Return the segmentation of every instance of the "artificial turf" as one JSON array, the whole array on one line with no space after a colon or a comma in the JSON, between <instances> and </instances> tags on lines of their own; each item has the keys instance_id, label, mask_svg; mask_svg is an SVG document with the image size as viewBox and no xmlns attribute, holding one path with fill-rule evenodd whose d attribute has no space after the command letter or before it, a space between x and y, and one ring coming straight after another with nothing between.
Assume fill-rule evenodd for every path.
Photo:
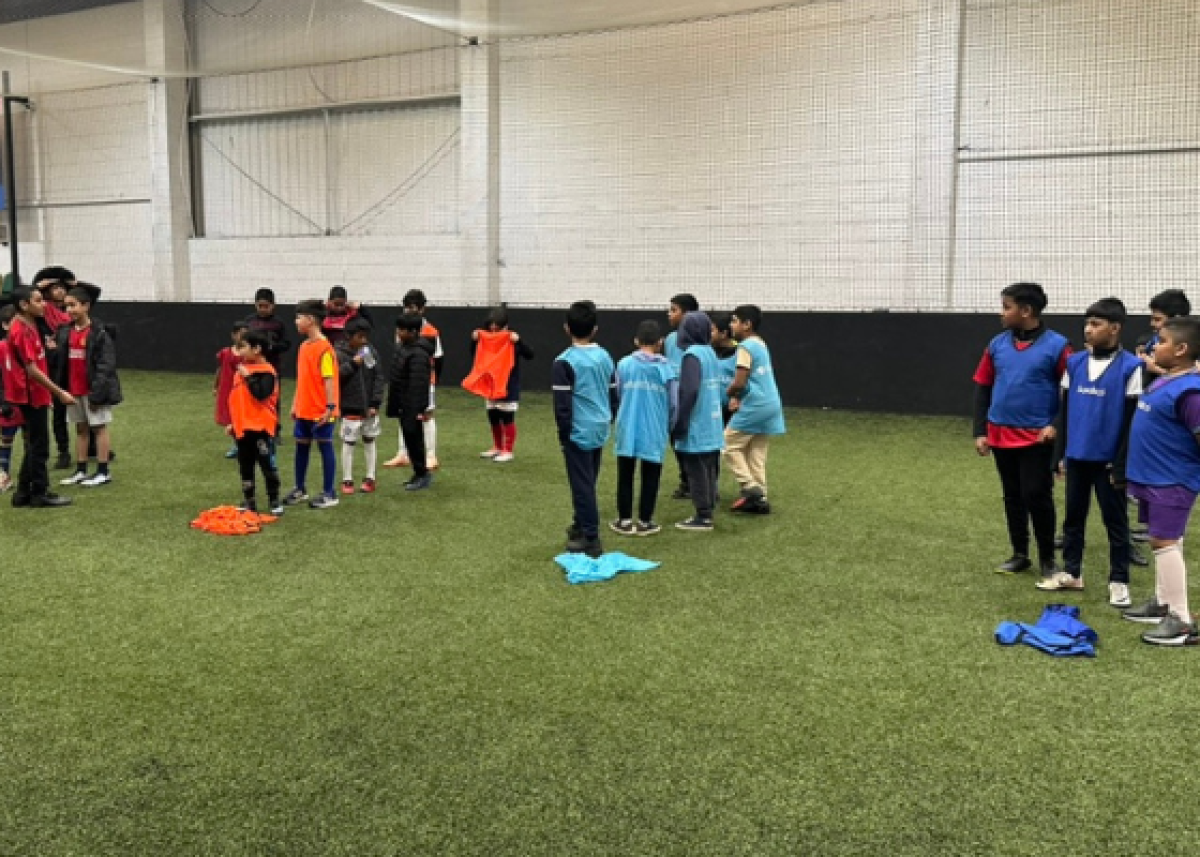
<instances>
[{"instance_id":1,"label":"artificial turf","mask_svg":"<svg viewBox=\"0 0 1200 857\"><path fill-rule=\"evenodd\" d=\"M228 539L187 528L200 509L237 500L239 483L202 377L129 373L114 429L115 483L99 489L69 488L77 504L65 510L0 509L3 561L0 627L0 855L686 855L1175 854L1195 840L1192 691L1200 651L1152 649L1106 603L1103 529L1092 525L1084 594L1040 594L1029 576L999 577L990 568L1007 554L997 478L991 463L974 455L967 420L790 411L790 433L771 446L771 517L718 516L715 533L675 532L688 504L661 496L662 535L638 540L605 534L605 546L663 562L660 570L571 587L554 564L571 511L547 397L527 394L518 421L517 460L505 466L477 458L491 439L479 400L448 390L439 395L441 469L431 490L408 495L398 487L405 474L383 470L379 494L353 496L331 511L292 510L260 535ZM1050 600L1076 602L1102 639L1096 659L1062 660L992 642L998 621L1034 621ZM601 478L601 515L613 517L614 467L610 457ZM1149 592L1151 573L1134 569L1134 598ZM395 451L394 423L382 438L382 459ZM285 487L290 484L291 445L280 454Z\"/></svg>"}]
</instances>

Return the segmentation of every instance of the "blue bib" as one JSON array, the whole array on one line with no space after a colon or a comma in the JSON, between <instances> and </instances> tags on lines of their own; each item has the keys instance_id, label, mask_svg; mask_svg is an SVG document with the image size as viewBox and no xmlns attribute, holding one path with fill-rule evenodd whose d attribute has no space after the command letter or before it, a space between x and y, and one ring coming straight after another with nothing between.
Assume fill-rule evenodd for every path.
<instances>
[{"instance_id":1,"label":"blue bib","mask_svg":"<svg viewBox=\"0 0 1200 857\"><path fill-rule=\"evenodd\" d=\"M1157 381L1141 398L1131 426L1127 467L1128 480L1145 485L1159 487L1182 485L1194 492L1200 492L1200 448L1195 437L1177 414L1178 400L1186 393L1200 390L1200 377L1195 372Z\"/></svg>"},{"instance_id":2,"label":"blue bib","mask_svg":"<svg viewBox=\"0 0 1200 857\"><path fill-rule=\"evenodd\" d=\"M557 358L568 362L572 367L575 379L572 397L572 428L570 440L581 449L589 450L603 447L608 439L611 420L610 389L614 368L612 357L600 346L571 346Z\"/></svg>"},{"instance_id":3,"label":"blue bib","mask_svg":"<svg viewBox=\"0 0 1200 857\"><path fill-rule=\"evenodd\" d=\"M995 369L992 403L988 413L988 421L994 425L1016 428L1040 429L1052 424L1057 415L1059 402L1058 365L1061 356L1068 343L1061 334L1047 329L1024 350L1017 349L1012 332L1001 333L987 346Z\"/></svg>"},{"instance_id":4,"label":"blue bib","mask_svg":"<svg viewBox=\"0 0 1200 857\"><path fill-rule=\"evenodd\" d=\"M694 454L718 451L724 448L724 432L719 385L719 368L715 353L709 345L693 345L686 350L685 355L693 356L699 361L701 372L700 390L689 420L687 436L676 442L676 449L681 452Z\"/></svg>"},{"instance_id":5,"label":"blue bib","mask_svg":"<svg viewBox=\"0 0 1200 857\"><path fill-rule=\"evenodd\" d=\"M1094 383L1090 380L1088 371L1090 356L1086 351L1070 356L1067 364L1070 386L1067 392L1069 405L1066 458L1081 461L1112 463L1116 457L1124 426L1126 392L1130 379L1142 367L1142 361L1125 350L1119 349Z\"/></svg>"},{"instance_id":6,"label":"blue bib","mask_svg":"<svg viewBox=\"0 0 1200 857\"><path fill-rule=\"evenodd\" d=\"M665 359L647 360L631 355L622 359L617 367L621 398L616 421L616 454L620 457L630 457L661 464L669 442L670 396L669 384L677 378L675 369Z\"/></svg>"},{"instance_id":7,"label":"blue bib","mask_svg":"<svg viewBox=\"0 0 1200 857\"><path fill-rule=\"evenodd\" d=\"M752 338L740 343L739 347L747 351L752 358L747 384L739 407L730 420L730 428L750 434L777 435L786 433L781 400L775 380L769 351L762 339Z\"/></svg>"}]
</instances>

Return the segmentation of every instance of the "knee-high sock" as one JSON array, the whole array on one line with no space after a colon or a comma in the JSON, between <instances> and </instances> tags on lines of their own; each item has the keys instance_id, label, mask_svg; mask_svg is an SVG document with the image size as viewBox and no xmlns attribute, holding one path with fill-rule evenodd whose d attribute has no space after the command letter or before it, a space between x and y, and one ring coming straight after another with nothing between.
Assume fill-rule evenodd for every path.
<instances>
[{"instance_id":1,"label":"knee-high sock","mask_svg":"<svg viewBox=\"0 0 1200 857\"><path fill-rule=\"evenodd\" d=\"M510 422L503 425L504 433L504 438L503 447L506 452L512 453L514 448L517 431L516 426L514 422Z\"/></svg>"},{"instance_id":2,"label":"knee-high sock","mask_svg":"<svg viewBox=\"0 0 1200 857\"><path fill-rule=\"evenodd\" d=\"M373 481L376 477L376 472L378 448L374 439L364 439L364 452L366 471L365 478Z\"/></svg>"},{"instance_id":3,"label":"knee-high sock","mask_svg":"<svg viewBox=\"0 0 1200 857\"><path fill-rule=\"evenodd\" d=\"M346 442L342 442L342 449L343 481L349 482L353 480L353 463L355 444Z\"/></svg>"},{"instance_id":4,"label":"knee-high sock","mask_svg":"<svg viewBox=\"0 0 1200 857\"><path fill-rule=\"evenodd\" d=\"M423 422L423 431L426 450L425 450L427 460L436 457L436 447L437 433L436 422L432 417Z\"/></svg>"},{"instance_id":5,"label":"knee-high sock","mask_svg":"<svg viewBox=\"0 0 1200 857\"><path fill-rule=\"evenodd\" d=\"M1179 616L1183 621L1191 622L1187 592L1187 571L1182 551L1179 545L1173 545L1155 551L1156 588L1158 600Z\"/></svg>"},{"instance_id":6,"label":"knee-high sock","mask_svg":"<svg viewBox=\"0 0 1200 857\"><path fill-rule=\"evenodd\" d=\"M398 456L403 457L407 457L407 451L402 428L398 432L399 441L398 446Z\"/></svg>"},{"instance_id":7,"label":"knee-high sock","mask_svg":"<svg viewBox=\"0 0 1200 857\"><path fill-rule=\"evenodd\" d=\"M306 487L306 477L311 451L311 443L303 443L297 442L294 460L294 464L295 486L303 491Z\"/></svg>"},{"instance_id":8,"label":"knee-high sock","mask_svg":"<svg viewBox=\"0 0 1200 857\"><path fill-rule=\"evenodd\" d=\"M336 474L337 464L332 441L318 443L322 460L323 486L323 493L329 496L333 496Z\"/></svg>"}]
</instances>

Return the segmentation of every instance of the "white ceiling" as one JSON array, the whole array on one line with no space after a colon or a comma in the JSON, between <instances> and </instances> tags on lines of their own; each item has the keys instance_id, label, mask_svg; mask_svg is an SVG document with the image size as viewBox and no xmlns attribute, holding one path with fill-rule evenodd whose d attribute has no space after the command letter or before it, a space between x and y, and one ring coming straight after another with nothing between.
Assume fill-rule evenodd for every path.
<instances>
[{"instance_id":1,"label":"white ceiling","mask_svg":"<svg viewBox=\"0 0 1200 857\"><path fill-rule=\"evenodd\" d=\"M434 0L362 0L371 5L464 37L495 38L546 35L649 25L742 12L781 5L761 0L602 0L485 0L453 2Z\"/></svg>"}]
</instances>

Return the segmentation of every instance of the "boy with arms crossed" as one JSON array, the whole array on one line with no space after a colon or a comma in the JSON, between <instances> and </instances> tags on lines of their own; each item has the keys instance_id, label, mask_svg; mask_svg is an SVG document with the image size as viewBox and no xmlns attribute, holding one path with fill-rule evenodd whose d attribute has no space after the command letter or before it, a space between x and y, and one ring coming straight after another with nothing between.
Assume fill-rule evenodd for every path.
<instances>
[{"instance_id":1,"label":"boy with arms crossed","mask_svg":"<svg viewBox=\"0 0 1200 857\"><path fill-rule=\"evenodd\" d=\"M338 499L334 493L336 474L336 461L333 449L334 425L339 415L339 393L337 361L333 347L322 333L321 324L325 310L321 300L305 300L296 305L296 329L304 339L298 351L296 388L291 411L296 445L294 468L296 485L284 499L286 505L295 505L307 499L306 480L312 444L316 441L322 460L323 486L321 494L308 503L312 509L326 509L338 505Z\"/></svg>"}]
</instances>

